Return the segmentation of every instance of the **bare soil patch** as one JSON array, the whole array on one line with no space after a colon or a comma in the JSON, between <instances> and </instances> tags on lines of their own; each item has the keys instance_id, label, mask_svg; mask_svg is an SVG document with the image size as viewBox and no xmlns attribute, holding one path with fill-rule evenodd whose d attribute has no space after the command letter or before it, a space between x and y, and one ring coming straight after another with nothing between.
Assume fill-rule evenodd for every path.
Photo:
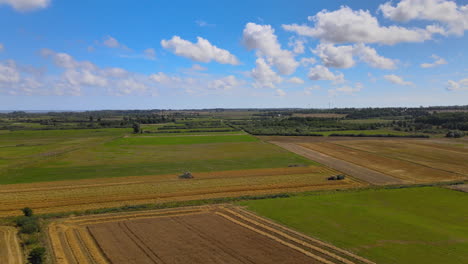
<instances>
[{"instance_id":1,"label":"bare soil patch","mask_svg":"<svg viewBox=\"0 0 468 264\"><path fill-rule=\"evenodd\" d=\"M136 213L113 214L71 218L53 223L49 229L54 257L62 263L238 263L349 263L373 263L351 253L284 227L239 208L227 206L208 206L149 211Z\"/></svg>"}]
</instances>

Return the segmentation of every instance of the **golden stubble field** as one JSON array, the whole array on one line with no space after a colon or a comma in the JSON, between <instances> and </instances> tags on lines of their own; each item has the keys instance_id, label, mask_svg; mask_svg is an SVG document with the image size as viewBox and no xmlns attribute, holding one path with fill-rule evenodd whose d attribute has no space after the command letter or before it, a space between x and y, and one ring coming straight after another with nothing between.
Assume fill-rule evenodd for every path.
<instances>
[{"instance_id":1,"label":"golden stubble field","mask_svg":"<svg viewBox=\"0 0 468 264\"><path fill-rule=\"evenodd\" d=\"M51 223L48 229L49 239L53 257L57 263L112 263L116 264L131 263L289 263L344 263L348 264L359 263L373 264L373 262L324 242L304 235L237 207L229 205L219 205L217 206L207 206L113 214L109 214L61 219Z\"/></svg>"},{"instance_id":2,"label":"golden stubble field","mask_svg":"<svg viewBox=\"0 0 468 264\"><path fill-rule=\"evenodd\" d=\"M269 141L293 151L298 148L311 151L307 157L311 159L323 159L322 163L326 164L327 159L335 161L327 165L338 170L343 167L337 165L344 165L351 167L368 169L394 179L396 183L424 183L450 181L464 180L468 179L468 144L463 141L436 139L407 139L333 138L279 137L265 137ZM361 179L366 177L358 172L349 174Z\"/></svg>"},{"instance_id":3,"label":"golden stubble field","mask_svg":"<svg viewBox=\"0 0 468 264\"><path fill-rule=\"evenodd\" d=\"M247 195L259 195L286 192L296 192L312 190L321 190L357 187L367 185L350 177L342 181L328 181L327 177L340 173L324 166L314 166L312 167L295 167L268 169L259 169L198 173L194 174L194 179L180 179L174 174L109 178L51 182L28 184L20 184L0 186L0 216L11 216L21 214L20 208L29 207L39 214L44 213L78 211L101 208L140 204L207 199L211 198L232 197Z\"/></svg>"}]
</instances>

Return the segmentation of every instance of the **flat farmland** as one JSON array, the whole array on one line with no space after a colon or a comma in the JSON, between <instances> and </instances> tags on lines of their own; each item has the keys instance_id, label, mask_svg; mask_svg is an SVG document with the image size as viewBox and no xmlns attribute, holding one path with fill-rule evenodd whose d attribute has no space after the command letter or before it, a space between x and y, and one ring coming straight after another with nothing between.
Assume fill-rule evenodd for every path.
<instances>
[{"instance_id":1,"label":"flat farmland","mask_svg":"<svg viewBox=\"0 0 468 264\"><path fill-rule=\"evenodd\" d=\"M442 188L428 187L419 188L389 189L334 192L326 194L306 195L287 198L271 199L241 202L240 204L259 214L303 233L334 245L376 262L384 264L398 263L405 264L421 263L432 264L468 263L468 228L466 224L468 212L466 205L468 201L468 196L463 192Z\"/></svg>"},{"instance_id":2,"label":"flat farmland","mask_svg":"<svg viewBox=\"0 0 468 264\"><path fill-rule=\"evenodd\" d=\"M425 139L370 139L342 138L338 139L332 138L319 138L321 139L298 137L291 138L285 137L269 137L268 140L293 151L299 147L310 151L309 158L320 162L338 170L345 168L338 166L342 163L349 167L359 168L373 171L380 174L396 179L394 183L419 183L464 180L468 178L468 165L467 158L468 150L461 140L457 145L454 141ZM366 175L359 175L360 172L353 173L343 170L353 176L365 180ZM378 184L377 179L374 183L371 179L370 183ZM327 159L327 156L330 162L320 159Z\"/></svg>"},{"instance_id":3,"label":"flat farmland","mask_svg":"<svg viewBox=\"0 0 468 264\"><path fill-rule=\"evenodd\" d=\"M52 182L6 185L0 186L0 216L6 216L17 215L21 213L19 209L27 206L33 208L38 213L60 212L122 206L126 205L168 202L249 195L273 194L273 193L360 187L365 185L349 177L342 181L328 181L327 177L336 175L340 172L321 166L313 166L309 167L301 167L241 170L194 173L194 179L187 180L179 179L176 174L122 177Z\"/></svg>"},{"instance_id":4,"label":"flat farmland","mask_svg":"<svg viewBox=\"0 0 468 264\"><path fill-rule=\"evenodd\" d=\"M131 213L113 214L71 218L50 223L48 230L53 256L57 262L64 263L231 263L361 263L373 263L349 252L276 224L266 219L256 216L237 207L227 206L210 207L206 206L164 210L159 210Z\"/></svg>"},{"instance_id":5,"label":"flat farmland","mask_svg":"<svg viewBox=\"0 0 468 264\"><path fill-rule=\"evenodd\" d=\"M212 135L208 133L197 135L151 137L144 135L132 135L128 129L100 129L98 130L66 130L44 131L21 131L4 133L0 134L0 184L7 184L86 179L151 175L160 175L172 173L181 173L185 171L200 172L287 167L292 164L311 165L318 164L268 143L263 142L249 135Z\"/></svg>"},{"instance_id":6,"label":"flat farmland","mask_svg":"<svg viewBox=\"0 0 468 264\"><path fill-rule=\"evenodd\" d=\"M17 229L13 227L7 226L0 226L0 263L5 264L23 264L23 256L17 236Z\"/></svg>"}]
</instances>

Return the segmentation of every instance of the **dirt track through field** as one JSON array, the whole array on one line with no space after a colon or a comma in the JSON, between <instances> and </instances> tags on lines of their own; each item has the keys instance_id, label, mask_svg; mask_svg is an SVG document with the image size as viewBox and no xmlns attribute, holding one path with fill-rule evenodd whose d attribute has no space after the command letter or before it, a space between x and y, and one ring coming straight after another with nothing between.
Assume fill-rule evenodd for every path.
<instances>
[{"instance_id":1,"label":"dirt track through field","mask_svg":"<svg viewBox=\"0 0 468 264\"><path fill-rule=\"evenodd\" d=\"M305 157L323 164L331 168L335 169L358 179L375 185L398 184L402 184L407 183L402 180L358 165L335 158L314 150L307 148L303 147L293 143L289 143L272 141L272 143L288 150L297 154L301 155Z\"/></svg>"},{"instance_id":2,"label":"dirt track through field","mask_svg":"<svg viewBox=\"0 0 468 264\"><path fill-rule=\"evenodd\" d=\"M0 226L0 264L23 264L23 258L19 243L16 235L17 231L14 227L4 226Z\"/></svg>"},{"instance_id":3,"label":"dirt track through field","mask_svg":"<svg viewBox=\"0 0 468 264\"><path fill-rule=\"evenodd\" d=\"M171 209L87 216L58 220L49 226L49 234L54 255L58 263L144 263L276 263L375 264L370 261L351 253L284 227L232 205L223 205L219 206L205 206Z\"/></svg>"}]
</instances>

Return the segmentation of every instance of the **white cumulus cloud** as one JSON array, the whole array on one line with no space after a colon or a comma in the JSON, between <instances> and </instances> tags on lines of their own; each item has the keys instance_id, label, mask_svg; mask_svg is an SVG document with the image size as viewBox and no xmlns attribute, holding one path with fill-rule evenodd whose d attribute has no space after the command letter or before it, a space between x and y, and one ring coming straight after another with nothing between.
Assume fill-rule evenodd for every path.
<instances>
[{"instance_id":1,"label":"white cumulus cloud","mask_svg":"<svg viewBox=\"0 0 468 264\"><path fill-rule=\"evenodd\" d=\"M447 64L447 61L444 59L434 54L434 55L430 56L435 60L431 63L423 63L419 65L423 68L430 68L445 64Z\"/></svg>"},{"instance_id":2,"label":"white cumulus cloud","mask_svg":"<svg viewBox=\"0 0 468 264\"><path fill-rule=\"evenodd\" d=\"M257 87L264 87L275 88L277 83L278 83L282 82L282 78L275 72L270 67L263 58L258 58L256 61L256 67L252 70L250 74L251 74L255 81L254 86Z\"/></svg>"},{"instance_id":3,"label":"white cumulus cloud","mask_svg":"<svg viewBox=\"0 0 468 264\"><path fill-rule=\"evenodd\" d=\"M289 79L288 80L289 83L298 84L303 84L304 82L305 81L298 77L293 77Z\"/></svg>"},{"instance_id":4,"label":"white cumulus cloud","mask_svg":"<svg viewBox=\"0 0 468 264\"><path fill-rule=\"evenodd\" d=\"M449 80L447 84L447 90L450 91L468 91L468 78L464 78L466 79L462 79L457 82L458 81Z\"/></svg>"},{"instance_id":5,"label":"white cumulus cloud","mask_svg":"<svg viewBox=\"0 0 468 264\"><path fill-rule=\"evenodd\" d=\"M0 5L5 4L5 5L9 5L15 9L15 10L23 12L32 11L38 9L42 9L48 7L51 1L52 0L0 0Z\"/></svg>"},{"instance_id":6,"label":"white cumulus cloud","mask_svg":"<svg viewBox=\"0 0 468 264\"><path fill-rule=\"evenodd\" d=\"M309 70L308 77L309 79L314 80L328 80L332 81L336 83L339 83L344 81L344 75L341 73L334 74L327 68L321 65L317 65Z\"/></svg>"},{"instance_id":7,"label":"white cumulus cloud","mask_svg":"<svg viewBox=\"0 0 468 264\"><path fill-rule=\"evenodd\" d=\"M401 85L411 85L414 83L407 81L405 81L402 77L392 74L390 75L385 75L384 78L385 79L390 82L394 84Z\"/></svg>"},{"instance_id":8,"label":"white cumulus cloud","mask_svg":"<svg viewBox=\"0 0 468 264\"><path fill-rule=\"evenodd\" d=\"M400 22L406 22L412 20L419 20L436 21L445 25L449 33L459 35L463 35L464 31L468 29L468 5L457 5L457 3L453 1L439 0L403 0L394 6L392 2L387 2L379 6L379 10L382 12L384 16L392 20Z\"/></svg>"},{"instance_id":9,"label":"white cumulus cloud","mask_svg":"<svg viewBox=\"0 0 468 264\"><path fill-rule=\"evenodd\" d=\"M282 49L274 32L274 29L269 25L260 25L253 23L247 23L243 31L243 43L249 50L253 49L257 50L257 56L261 57L265 57L278 69L279 73L287 75L291 74L295 71L299 64L294 58L294 55L291 51ZM299 46L298 51L301 49Z\"/></svg>"},{"instance_id":10,"label":"white cumulus cloud","mask_svg":"<svg viewBox=\"0 0 468 264\"><path fill-rule=\"evenodd\" d=\"M406 28L398 26L381 26L376 18L371 15L369 11L365 10L359 10L355 11L346 6L342 6L339 10L333 11L323 10L308 19L314 23L313 27L305 25L291 24L282 26L285 30L294 32L300 35L318 38L324 42L335 43L375 43L391 45L403 42L422 42L431 38L433 34L443 32L443 29L432 25L425 28Z\"/></svg>"},{"instance_id":11,"label":"white cumulus cloud","mask_svg":"<svg viewBox=\"0 0 468 264\"><path fill-rule=\"evenodd\" d=\"M375 68L387 69L391 69L395 68L395 62L392 60L379 55L376 50L361 43L350 46L352 45L335 46L332 44L319 44L313 52L321 58L323 64L328 67L341 68L350 68L355 66L355 62L354 57L357 57L359 60L364 62Z\"/></svg>"},{"instance_id":12,"label":"white cumulus cloud","mask_svg":"<svg viewBox=\"0 0 468 264\"><path fill-rule=\"evenodd\" d=\"M243 83L242 82L238 80L235 76L231 75L225 77L211 81L208 84L208 88L216 90L222 90L227 91L225 90L230 90L241 85Z\"/></svg>"},{"instance_id":13,"label":"white cumulus cloud","mask_svg":"<svg viewBox=\"0 0 468 264\"><path fill-rule=\"evenodd\" d=\"M176 55L181 56L200 62L205 62L215 61L223 64L227 64L238 65L239 63L238 59L227 50L221 49L212 44L207 40L201 37L197 37L197 43L193 43L189 41L183 39L178 36L174 36L169 40L162 40L161 44L163 48L170 50Z\"/></svg>"}]
</instances>

